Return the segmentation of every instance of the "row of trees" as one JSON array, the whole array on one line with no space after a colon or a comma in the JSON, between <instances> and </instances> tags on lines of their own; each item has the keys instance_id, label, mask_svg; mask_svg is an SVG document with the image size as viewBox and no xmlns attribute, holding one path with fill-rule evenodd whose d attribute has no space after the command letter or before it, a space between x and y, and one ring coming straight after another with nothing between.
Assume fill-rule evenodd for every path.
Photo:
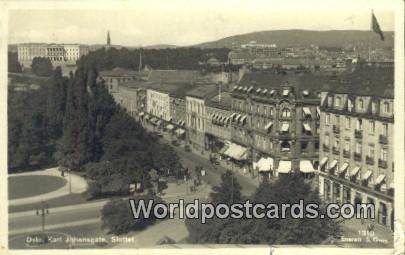
<instances>
[{"instance_id":1,"label":"row of trees","mask_svg":"<svg viewBox=\"0 0 405 255\"><path fill-rule=\"evenodd\" d=\"M338 222L329 218L301 219L294 219L288 213L286 219L270 219L265 217L261 219L250 218L232 219L234 218L220 219L216 217L207 220L205 224L200 223L200 219L186 219L186 225L189 231L189 242L194 243L237 244L320 244L329 238L339 236L340 232ZM314 203L321 205L320 212L325 212L325 208L322 204L317 191L312 189L310 185L299 175L293 175L281 178L271 184L266 180L262 182L253 195L249 198L252 204L261 203L266 205L270 203L277 204L281 209L281 204L286 203L292 204L299 203L299 199L303 199L305 204ZM232 173L229 171L222 175L222 182L220 186L214 188L213 193L210 194L211 201L215 204L223 203L229 205L236 203L244 203L247 198L241 196L241 187Z\"/></svg>"}]
</instances>

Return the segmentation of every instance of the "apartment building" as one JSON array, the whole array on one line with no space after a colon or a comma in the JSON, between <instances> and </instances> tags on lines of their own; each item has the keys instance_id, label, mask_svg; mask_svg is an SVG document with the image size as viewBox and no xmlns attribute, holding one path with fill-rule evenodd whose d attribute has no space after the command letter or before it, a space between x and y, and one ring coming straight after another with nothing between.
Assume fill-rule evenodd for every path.
<instances>
[{"instance_id":1,"label":"apartment building","mask_svg":"<svg viewBox=\"0 0 405 255\"><path fill-rule=\"evenodd\" d=\"M322 84L322 78L309 73L281 72L270 71L272 72L253 72L244 74L240 82L233 86L231 112L231 138L233 142L247 149L250 153L247 163L251 171L270 171L270 175L276 175L289 173L293 171L300 171L306 174L313 174L318 161L319 137L319 116L320 88ZM266 162L267 166L256 166L259 161Z\"/></svg>"},{"instance_id":2,"label":"apartment building","mask_svg":"<svg viewBox=\"0 0 405 255\"><path fill-rule=\"evenodd\" d=\"M320 152L319 179L319 190L321 195L326 201L343 203L348 202L353 204L364 203L374 203L376 212L375 222L393 228L394 165L393 158L394 101L393 68L362 67L354 72L329 81L328 85L321 94L321 106L320 141L321 145Z\"/></svg>"}]
</instances>

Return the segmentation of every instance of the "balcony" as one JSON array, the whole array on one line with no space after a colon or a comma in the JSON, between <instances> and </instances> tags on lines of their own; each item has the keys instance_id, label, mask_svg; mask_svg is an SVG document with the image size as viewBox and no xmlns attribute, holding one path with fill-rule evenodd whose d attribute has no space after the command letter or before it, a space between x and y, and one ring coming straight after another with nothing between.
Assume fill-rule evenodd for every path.
<instances>
[{"instance_id":1,"label":"balcony","mask_svg":"<svg viewBox=\"0 0 405 255\"><path fill-rule=\"evenodd\" d=\"M370 165L374 165L374 158L369 156L366 156L366 164Z\"/></svg>"},{"instance_id":2,"label":"balcony","mask_svg":"<svg viewBox=\"0 0 405 255\"><path fill-rule=\"evenodd\" d=\"M363 131L361 130L355 130L354 134L355 138L360 139L364 138L363 137L363 133L362 135Z\"/></svg>"},{"instance_id":3,"label":"balcony","mask_svg":"<svg viewBox=\"0 0 405 255\"><path fill-rule=\"evenodd\" d=\"M385 170L388 166L387 161L386 160L378 159L378 164L379 168L384 168Z\"/></svg>"},{"instance_id":4,"label":"balcony","mask_svg":"<svg viewBox=\"0 0 405 255\"><path fill-rule=\"evenodd\" d=\"M323 147L323 151L325 152L329 152L330 150L329 146L328 146L324 144Z\"/></svg>"},{"instance_id":5,"label":"balcony","mask_svg":"<svg viewBox=\"0 0 405 255\"><path fill-rule=\"evenodd\" d=\"M340 133L340 128L338 126L334 125L333 126L333 133L338 134Z\"/></svg>"},{"instance_id":6,"label":"balcony","mask_svg":"<svg viewBox=\"0 0 405 255\"><path fill-rule=\"evenodd\" d=\"M336 155L340 155L340 153L339 148L338 148L334 146L333 145L332 152L332 153Z\"/></svg>"},{"instance_id":7,"label":"balcony","mask_svg":"<svg viewBox=\"0 0 405 255\"><path fill-rule=\"evenodd\" d=\"M359 161L363 160L362 159L362 157L361 153L358 153L354 152L353 154L354 160Z\"/></svg>"},{"instance_id":8,"label":"balcony","mask_svg":"<svg viewBox=\"0 0 405 255\"><path fill-rule=\"evenodd\" d=\"M343 150L343 157L346 158L350 158L350 151L346 150Z\"/></svg>"},{"instance_id":9,"label":"balcony","mask_svg":"<svg viewBox=\"0 0 405 255\"><path fill-rule=\"evenodd\" d=\"M383 135L380 135L379 138L379 143L382 144L388 144L388 141L387 136Z\"/></svg>"}]
</instances>

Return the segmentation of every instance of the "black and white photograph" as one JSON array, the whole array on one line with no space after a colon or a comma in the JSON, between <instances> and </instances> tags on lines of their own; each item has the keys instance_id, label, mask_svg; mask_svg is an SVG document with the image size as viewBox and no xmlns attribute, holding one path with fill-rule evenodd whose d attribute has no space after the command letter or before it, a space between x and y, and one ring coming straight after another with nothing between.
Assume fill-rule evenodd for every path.
<instances>
[{"instance_id":1,"label":"black and white photograph","mask_svg":"<svg viewBox=\"0 0 405 255\"><path fill-rule=\"evenodd\" d=\"M0 253L40 251L47 253L98 249L101 253L126 249L147 253L151 248L156 254L226 254L333 254L404 254L405 219L404 82L404 0L318 1L238 1L89 1L6 1L2 2L0 25L2 121L2 133L1 215Z\"/></svg>"}]
</instances>

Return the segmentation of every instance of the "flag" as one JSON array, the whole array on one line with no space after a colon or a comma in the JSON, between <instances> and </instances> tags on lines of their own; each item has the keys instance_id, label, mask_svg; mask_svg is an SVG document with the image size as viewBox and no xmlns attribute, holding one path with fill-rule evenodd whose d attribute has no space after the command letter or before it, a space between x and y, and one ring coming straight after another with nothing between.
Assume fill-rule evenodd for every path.
<instances>
[{"instance_id":1,"label":"flag","mask_svg":"<svg viewBox=\"0 0 405 255\"><path fill-rule=\"evenodd\" d=\"M383 33L375 16L373 12L372 13L372 29L375 33L379 34L380 38L384 41L384 37Z\"/></svg>"}]
</instances>

